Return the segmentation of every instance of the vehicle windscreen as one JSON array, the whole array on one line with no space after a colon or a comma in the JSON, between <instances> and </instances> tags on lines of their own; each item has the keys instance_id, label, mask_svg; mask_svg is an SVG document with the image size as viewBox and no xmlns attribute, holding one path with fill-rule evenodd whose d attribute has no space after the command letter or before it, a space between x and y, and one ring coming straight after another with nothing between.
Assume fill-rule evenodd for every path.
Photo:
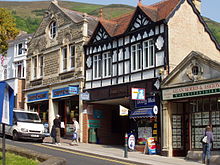
<instances>
[{"instance_id":1,"label":"vehicle windscreen","mask_svg":"<svg viewBox=\"0 0 220 165\"><path fill-rule=\"evenodd\" d=\"M39 116L37 114L33 113L19 112L14 112L15 117L16 121L27 122L34 122L38 123L41 122Z\"/></svg>"}]
</instances>

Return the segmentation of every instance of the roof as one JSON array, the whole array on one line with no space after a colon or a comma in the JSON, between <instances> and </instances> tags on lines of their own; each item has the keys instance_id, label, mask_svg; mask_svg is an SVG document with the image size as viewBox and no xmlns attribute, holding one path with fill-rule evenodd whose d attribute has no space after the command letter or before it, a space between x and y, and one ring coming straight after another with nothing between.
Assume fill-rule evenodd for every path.
<instances>
[{"instance_id":1,"label":"roof","mask_svg":"<svg viewBox=\"0 0 220 165\"><path fill-rule=\"evenodd\" d=\"M15 39L11 40L8 41L9 46L10 45L15 44L19 42L21 42L25 40L29 39L34 35L32 34L28 34L25 32L21 32Z\"/></svg>"},{"instance_id":2,"label":"roof","mask_svg":"<svg viewBox=\"0 0 220 165\"><path fill-rule=\"evenodd\" d=\"M134 12L130 13L114 19L110 20L106 21L108 20L101 19L100 22L102 25L111 36L116 36L124 33L127 29L132 20L135 13L138 9L138 8L146 14L151 20L151 21L156 22L166 19L171 15L174 10L182 0L165 0L160 2L149 6L143 5L140 3L139 2L138 6Z\"/></svg>"},{"instance_id":3,"label":"roof","mask_svg":"<svg viewBox=\"0 0 220 165\"><path fill-rule=\"evenodd\" d=\"M82 13L77 11L71 10L58 6L56 7L59 7L73 22L78 23L82 22L84 19L85 17L88 22L88 34L91 35L92 35L93 32L96 27L98 22L98 18L94 16L91 16L85 13Z\"/></svg>"}]
</instances>

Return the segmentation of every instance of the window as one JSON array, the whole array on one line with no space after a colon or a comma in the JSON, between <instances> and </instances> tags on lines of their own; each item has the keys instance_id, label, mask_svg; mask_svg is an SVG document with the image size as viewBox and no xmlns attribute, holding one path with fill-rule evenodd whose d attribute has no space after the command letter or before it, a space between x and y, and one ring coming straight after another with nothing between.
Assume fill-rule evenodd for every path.
<instances>
[{"instance_id":1,"label":"window","mask_svg":"<svg viewBox=\"0 0 220 165\"><path fill-rule=\"evenodd\" d=\"M109 77L111 74L112 63L112 59L110 53L111 52L106 52L108 53L104 53L103 56L103 77Z\"/></svg>"},{"instance_id":2,"label":"window","mask_svg":"<svg viewBox=\"0 0 220 165\"><path fill-rule=\"evenodd\" d=\"M23 46L23 45L24 44L21 43L17 44L17 55L19 55L23 54L23 48L22 50Z\"/></svg>"},{"instance_id":3,"label":"window","mask_svg":"<svg viewBox=\"0 0 220 165\"><path fill-rule=\"evenodd\" d=\"M7 65L5 65L4 67L3 65L4 71L4 79L7 79L8 76L6 75L8 74L7 71Z\"/></svg>"},{"instance_id":4,"label":"window","mask_svg":"<svg viewBox=\"0 0 220 165\"><path fill-rule=\"evenodd\" d=\"M33 60L33 78L36 79L37 77L37 57L34 57Z\"/></svg>"},{"instance_id":5,"label":"window","mask_svg":"<svg viewBox=\"0 0 220 165\"><path fill-rule=\"evenodd\" d=\"M192 70L193 75L198 75L199 73L199 67L198 66L194 66L193 65Z\"/></svg>"},{"instance_id":6,"label":"window","mask_svg":"<svg viewBox=\"0 0 220 165\"><path fill-rule=\"evenodd\" d=\"M102 67L100 66L102 66L102 62L100 58L100 55L94 55L93 58L93 75L94 79L102 77L101 76L101 71Z\"/></svg>"},{"instance_id":7,"label":"window","mask_svg":"<svg viewBox=\"0 0 220 165\"><path fill-rule=\"evenodd\" d=\"M146 68L153 67L154 65L154 43L152 39L151 40L145 41L143 44L143 50L144 48L143 54L144 68Z\"/></svg>"},{"instance_id":8,"label":"window","mask_svg":"<svg viewBox=\"0 0 220 165\"><path fill-rule=\"evenodd\" d=\"M43 64L44 60L43 62L43 56L40 56L39 59L39 68L40 70L39 71L40 75L38 76L42 77L43 75Z\"/></svg>"},{"instance_id":9,"label":"window","mask_svg":"<svg viewBox=\"0 0 220 165\"><path fill-rule=\"evenodd\" d=\"M17 62L15 64L15 77L22 78L24 78L24 69L23 62L21 61Z\"/></svg>"},{"instance_id":10,"label":"window","mask_svg":"<svg viewBox=\"0 0 220 165\"><path fill-rule=\"evenodd\" d=\"M75 46L70 46L70 64L71 68L74 68L75 66Z\"/></svg>"},{"instance_id":11,"label":"window","mask_svg":"<svg viewBox=\"0 0 220 165\"><path fill-rule=\"evenodd\" d=\"M55 38L57 31L57 25L55 21L51 22L51 23L49 27L50 29L50 36L52 39Z\"/></svg>"},{"instance_id":12,"label":"window","mask_svg":"<svg viewBox=\"0 0 220 165\"><path fill-rule=\"evenodd\" d=\"M63 63L62 68L64 72L67 68L67 47L64 47L62 50L62 58L63 60L62 61Z\"/></svg>"},{"instance_id":13,"label":"window","mask_svg":"<svg viewBox=\"0 0 220 165\"><path fill-rule=\"evenodd\" d=\"M132 71L137 71L141 69L142 67L142 59L141 55L142 57L141 49L141 45L139 42L138 44L132 45L131 50L131 65L132 65L131 67Z\"/></svg>"}]
</instances>

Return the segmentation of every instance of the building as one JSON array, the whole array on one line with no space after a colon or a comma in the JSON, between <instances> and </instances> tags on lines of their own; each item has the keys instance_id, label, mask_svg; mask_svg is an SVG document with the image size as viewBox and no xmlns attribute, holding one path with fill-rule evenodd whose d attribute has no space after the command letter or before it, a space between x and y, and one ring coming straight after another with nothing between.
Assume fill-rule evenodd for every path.
<instances>
[{"instance_id":1,"label":"building","mask_svg":"<svg viewBox=\"0 0 220 165\"><path fill-rule=\"evenodd\" d=\"M210 32L200 14L200 0L166 0L149 6L145 6L139 3L134 12L111 20L100 19L99 23L85 48L85 92L90 95L90 100L86 101L84 105L85 109L84 114L84 118L88 120L84 125L84 141L95 142L106 144L123 144L124 140L124 136L126 132L135 132L138 144L142 144L146 137L152 136L156 138L158 150L164 155L171 156L166 129L163 123L166 116L162 110L160 88L160 81L166 77L192 50L199 51L210 56L213 60L220 61L220 47ZM119 116L120 105L130 110L128 116ZM142 90L146 97L142 99L136 98L137 94L141 94Z\"/></svg>"},{"instance_id":2,"label":"building","mask_svg":"<svg viewBox=\"0 0 220 165\"><path fill-rule=\"evenodd\" d=\"M24 107L24 94L22 90L23 90L25 85L26 69L26 63L27 49L27 45L30 40L32 36L31 34L27 34L26 32L20 32L18 36L13 40L8 41L9 46L7 52L8 53L4 56L1 55L0 77L0 81L4 81L8 83L14 91L15 97L15 108L19 109L23 109Z\"/></svg>"},{"instance_id":3,"label":"building","mask_svg":"<svg viewBox=\"0 0 220 165\"><path fill-rule=\"evenodd\" d=\"M170 155L179 156L185 155L191 152L195 155L196 151L202 151L202 144L200 141L204 133L206 125L211 125L213 129L214 139L212 150L219 153L220 149L220 87L220 63L213 60L203 54L196 52L191 52L163 81L161 87L162 88L163 108L164 116L163 121L164 129L164 136L166 136L167 146L168 151Z\"/></svg>"},{"instance_id":4,"label":"building","mask_svg":"<svg viewBox=\"0 0 220 165\"><path fill-rule=\"evenodd\" d=\"M62 136L67 135L71 135L71 130L72 118L75 117L82 123L81 113L82 115L82 103L79 99L79 94L83 88L84 72L83 68L84 66L84 55L83 46L93 31L97 23L96 18L83 13L78 12L63 8L58 5L57 1L52 1L41 23L29 44L29 47L27 59L27 69L25 93L25 104L27 109L34 109L38 111L42 120L49 123L49 127L52 128L53 120L58 113L61 117L61 121L64 122L65 128L61 131Z\"/></svg>"}]
</instances>

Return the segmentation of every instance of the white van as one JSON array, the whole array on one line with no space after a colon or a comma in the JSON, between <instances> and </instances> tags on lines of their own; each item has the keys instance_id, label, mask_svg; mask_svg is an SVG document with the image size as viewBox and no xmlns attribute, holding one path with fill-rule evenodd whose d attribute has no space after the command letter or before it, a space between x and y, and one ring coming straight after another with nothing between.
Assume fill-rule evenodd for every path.
<instances>
[{"instance_id":1,"label":"white van","mask_svg":"<svg viewBox=\"0 0 220 165\"><path fill-rule=\"evenodd\" d=\"M31 139L35 140L40 141L42 142L45 136L44 131L44 126L41 121L37 112L33 112L21 110L13 110L13 126L10 126L6 125L5 128L5 134L11 136L12 136L13 140L24 139Z\"/></svg>"}]
</instances>

